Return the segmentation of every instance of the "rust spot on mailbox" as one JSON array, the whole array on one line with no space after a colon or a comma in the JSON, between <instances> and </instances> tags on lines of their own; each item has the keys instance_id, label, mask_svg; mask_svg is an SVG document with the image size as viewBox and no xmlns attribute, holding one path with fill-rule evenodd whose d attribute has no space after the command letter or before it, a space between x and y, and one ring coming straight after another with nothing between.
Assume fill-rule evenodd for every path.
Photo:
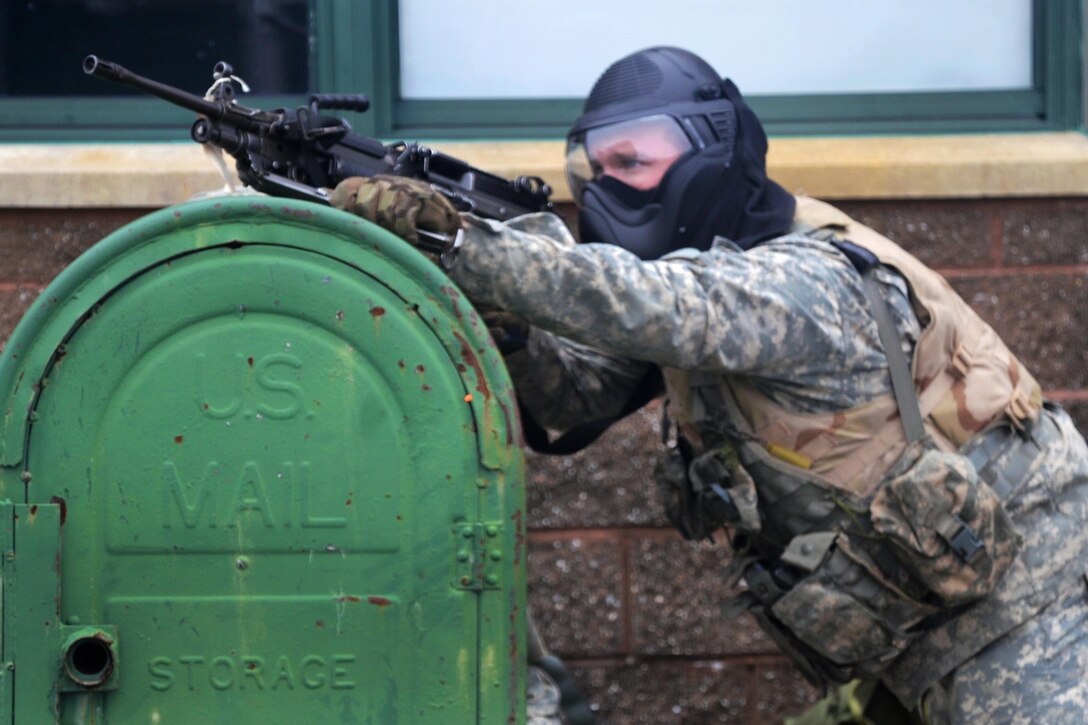
<instances>
[{"instance_id":1,"label":"rust spot on mailbox","mask_svg":"<svg viewBox=\"0 0 1088 725\"><path fill-rule=\"evenodd\" d=\"M62 526L66 520L67 511L66 500L63 498L55 495L51 497L50 503L54 504L59 506L59 521Z\"/></svg>"},{"instance_id":2,"label":"rust spot on mailbox","mask_svg":"<svg viewBox=\"0 0 1088 725\"><path fill-rule=\"evenodd\" d=\"M285 207L281 207L281 211L284 215L301 218L308 218L312 216L312 213L308 210L283 206Z\"/></svg>"},{"instance_id":3,"label":"rust spot on mailbox","mask_svg":"<svg viewBox=\"0 0 1088 725\"><path fill-rule=\"evenodd\" d=\"M452 303L452 311L458 320L462 320L462 314L459 303L461 295L457 289L451 286L442 286L439 290L449 297Z\"/></svg>"},{"instance_id":4,"label":"rust spot on mailbox","mask_svg":"<svg viewBox=\"0 0 1088 725\"><path fill-rule=\"evenodd\" d=\"M468 366L472 368L475 374L477 384L475 389L482 394L485 400L490 399L491 393L487 385L487 378L478 359L473 352L471 347L465 338L456 332L453 333L455 337L461 345L461 357Z\"/></svg>"},{"instance_id":5,"label":"rust spot on mailbox","mask_svg":"<svg viewBox=\"0 0 1088 725\"><path fill-rule=\"evenodd\" d=\"M369 313L372 317L374 321L374 331L376 336L380 332L382 319L386 312L385 308L381 306L374 306L369 309Z\"/></svg>"}]
</instances>

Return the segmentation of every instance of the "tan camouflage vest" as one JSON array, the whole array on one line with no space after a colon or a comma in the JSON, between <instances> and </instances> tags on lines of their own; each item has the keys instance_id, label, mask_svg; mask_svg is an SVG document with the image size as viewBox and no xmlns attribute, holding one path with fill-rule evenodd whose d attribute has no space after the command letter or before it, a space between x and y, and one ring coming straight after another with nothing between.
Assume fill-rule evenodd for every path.
<instances>
[{"instance_id":1,"label":"tan camouflage vest","mask_svg":"<svg viewBox=\"0 0 1088 725\"><path fill-rule=\"evenodd\" d=\"M1016 557L1018 537L995 491L977 479L966 458L939 450L954 451L995 422L1006 420L1019 427L1038 418L1042 405L1041 388L991 329L958 297L945 280L887 239L820 201L799 197L795 218L800 228L826 232L870 251L905 278L922 329L910 365L929 441L938 448L933 457L919 456L924 439L909 445L892 393L852 409L824 414L803 414L787 411L738 378L698 372L664 371L672 410L697 454L688 470L691 481L709 456L733 474L723 479L736 506L734 574L743 575L749 587L733 601L751 614L814 683L824 685L856 678L882 678L909 708L932 683L905 667L905 674L888 670L943 615L989 594ZM984 646L990 636L980 630L972 652ZM938 678L959 662L949 660L933 673ZM972 552L956 548L966 532Z\"/></svg>"},{"instance_id":2,"label":"tan camouflage vest","mask_svg":"<svg viewBox=\"0 0 1088 725\"><path fill-rule=\"evenodd\" d=\"M795 218L799 224L829 231L875 253L882 263L899 271L910 286L912 302L923 326L911 366L927 428L939 445L956 449L1003 415L1016 422L1037 419L1043 401L1039 385L994 332L952 289L943 278L887 239L824 202L798 196ZM736 378L728 380L744 419L733 422L762 441L770 455L804 470L807 476L857 500L866 498L907 446L893 396L889 394L851 410L822 414L791 413ZM667 370L666 379L673 410L682 428L693 436L692 381L685 371Z\"/></svg>"}]
</instances>

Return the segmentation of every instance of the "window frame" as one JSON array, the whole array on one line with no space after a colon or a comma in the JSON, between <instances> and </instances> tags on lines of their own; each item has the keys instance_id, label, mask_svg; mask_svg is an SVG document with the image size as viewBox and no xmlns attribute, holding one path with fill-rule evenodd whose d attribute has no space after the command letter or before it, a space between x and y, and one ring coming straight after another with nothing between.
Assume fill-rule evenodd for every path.
<instances>
[{"instance_id":1,"label":"window frame","mask_svg":"<svg viewBox=\"0 0 1088 725\"><path fill-rule=\"evenodd\" d=\"M1044 131L1083 127L1083 13L1081 0L1033 0L1033 85L1031 89L999 91L751 96L749 101L772 135ZM358 133L385 138L474 139L560 139L581 109L582 98L425 100L400 98L398 0L315 0L313 16L316 41L311 52L312 86L324 92L368 94L372 107L364 114L346 114ZM0 99L0 141L145 141L182 140L192 114L155 98L124 97L115 99L67 97L60 99ZM305 101L302 97L253 95L242 102L259 107L293 106Z\"/></svg>"}]
</instances>

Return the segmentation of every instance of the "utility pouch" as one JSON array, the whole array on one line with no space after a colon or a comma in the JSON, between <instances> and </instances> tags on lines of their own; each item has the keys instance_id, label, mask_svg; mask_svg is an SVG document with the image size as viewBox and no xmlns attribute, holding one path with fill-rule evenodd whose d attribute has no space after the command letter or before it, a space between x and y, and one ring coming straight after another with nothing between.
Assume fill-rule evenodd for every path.
<instances>
[{"instance_id":1,"label":"utility pouch","mask_svg":"<svg viewBox=\"0 0 1088 725\"><path fill-rule=\"evenodd\" d=\"M817 656L806 665L821 673L835 673L835 680L840 682L859 677L876 677L922 633L921 622L938 611L936 607L916 600L900 589L875 563L866 552L852 544L848 536L842 533L819 532L794 537L781 559L795 571L808 572L766 608L771 618Z\"/></svg>"},{"instance_id":2,"label":"utility pouch","mask_svg":"<svg viewBox=\"0 0 1088 725\"><path fill-rule=\"evenodd\" d=\"M1020 538L997 494L977 474L973 463L964 455L938 450L927 436L911 444L881 486L869 508L873 529L884 536L895 556L913 576L946 605L953 606L972 602L990 593L1015 559L1020 547Z\"/></svg>"},{"instance_id":3,"label":"utility pouch","mask_svg":"<svg viewBox=\"0 0 1088 725\"><path fill-rule=\"evenodd\" d=\"M655 480L667 519L688 540L708 539L721 526L736 524L749 531L759 531L759 520L755 485L750 475L740 466L735 454L731 450L719 449L708 451L690 460L684 455L682 446L665 450L655 469Z\"/></svg>"}]
</instances>

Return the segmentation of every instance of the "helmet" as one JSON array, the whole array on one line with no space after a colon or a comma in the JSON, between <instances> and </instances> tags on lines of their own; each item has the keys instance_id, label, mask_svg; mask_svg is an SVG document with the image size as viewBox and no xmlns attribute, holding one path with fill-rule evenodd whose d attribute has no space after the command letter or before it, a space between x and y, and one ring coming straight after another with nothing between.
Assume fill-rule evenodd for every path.
<instances>
[{"instance_id":1,"label":"helmet","mask_svg":"<svg viewBox=\"0 0 1088 725\"><path fill-rule=\"evenodd\" d=\"M684 49L657 47L636 52L612 64L595 83L567 138L567 179L579 208L580 241L609 243L624 247L644 259L654 259L681 247L708 249L716 235L725 236L745 248L789 230L795 205L792 196L765 176L766 137L759 122L730 80L723 80L705 61Z\"/></svg>"}]
</instances>

